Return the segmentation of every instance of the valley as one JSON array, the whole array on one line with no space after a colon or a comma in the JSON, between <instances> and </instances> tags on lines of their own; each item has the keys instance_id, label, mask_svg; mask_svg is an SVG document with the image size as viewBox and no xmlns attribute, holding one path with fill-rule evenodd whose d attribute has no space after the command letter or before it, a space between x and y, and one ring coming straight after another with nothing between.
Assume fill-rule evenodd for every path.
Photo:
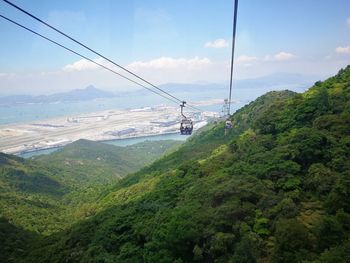
<instances>
[{"instance_id":1,"label":"valley","mask_svg":"<svg viewBox=\"0 0 350 263\"><path fill-rule=\"evenodd\" d=\"M95 201L101 193L105 191L123 177L130 173L135 172L144 166L149 164L174 148L178 147L182 143L177 141L147 141L124 147L120 147L86 140L79 140L49 155L36 157L28 160L13 156L0 153L0 216L5 218L15 225L40 234L47 235L65 228L73 223L94 213L92 208L88 209L89 205Z\"/></svg>"}]
</instances>

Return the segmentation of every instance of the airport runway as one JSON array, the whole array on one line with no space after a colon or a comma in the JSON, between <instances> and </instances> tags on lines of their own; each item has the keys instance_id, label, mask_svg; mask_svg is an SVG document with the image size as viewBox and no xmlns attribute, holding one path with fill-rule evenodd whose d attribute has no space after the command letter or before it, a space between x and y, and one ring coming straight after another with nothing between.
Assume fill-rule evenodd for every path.
<instances>
[{"instance_id":1,"label":"airport runway","mask_svg":"<svg viewBox=\"0 0 350 263\"><path fill-rule=\"evenodd\" d=\"M148 136L166 133L177 132L181 118L177 108L161 106L163 107L148 108L128 110L110 110L73 116L69 116L41 121L34 122L0 126L0 151L12 154L51 148L65 145L79 139L87 139L97 141L118 139L143 136ZM197 123L197 128L206 124L209 119L217 117L217 114L213 112L202 112L200 113L189 113Z\"/></svg>"}]
</instances>

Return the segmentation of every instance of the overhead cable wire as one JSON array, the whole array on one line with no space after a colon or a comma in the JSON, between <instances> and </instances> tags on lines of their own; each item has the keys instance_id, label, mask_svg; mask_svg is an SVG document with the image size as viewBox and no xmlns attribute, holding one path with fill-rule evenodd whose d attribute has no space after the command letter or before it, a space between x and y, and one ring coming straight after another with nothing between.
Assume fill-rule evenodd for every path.
<instances>
[{"instance_id":1,"label":"overhead cable wire","mask_svg":"<svg viewBox=\"0 0 350 263\"><path fill-rule=\"evenodd\" d=\"M117 63L98 52L72 37L53 26L27 11L13 3L7 0L2 0L6 3L10 5L20 11L29 16L48 27L60 34L71 40L81 46L85 48L95 54L104 59L123 70L156 89L161 92L162 92L168 96L181 103L184 101L180 99L167 92L155 85L138 75ZM189 108L190 108L201 111L203 110L201 110L188 104L187 104Z\"/></svg>"},{"instance_id":2,"label":"overhead cable wire","mask_svg":"<svg viewBox=\"0 0 350 263\"><path fill-rule=\"evenodd\" d=\"M163 94L156 91L132 79L127 77L112 69L102 64L97 62L92 59L77 52L41 34L17 22L11 19L0 14L0 17L36 35L60 47L85 59L90 62L103 68L127 80L144 88L168 100L176 104L179 102L169 97L167 97Z\"/></svg>"},{"instance_id":3,"label":"overhead cable wire","mask_svg":"<svg viewBox=\"0 0 350 263\"><path fill-rule=\"evenodd\" d=\"M233 84L233 80L234 62L234 58L235 44L236 34L237 16L238 4L238 0L234 0L234 9L233 26L233 30L232 45L231 64L230 79L230 83L229 100L228 109L228 113L230 116L231 108L232 88Z\"/></svg>"}]
</instances>

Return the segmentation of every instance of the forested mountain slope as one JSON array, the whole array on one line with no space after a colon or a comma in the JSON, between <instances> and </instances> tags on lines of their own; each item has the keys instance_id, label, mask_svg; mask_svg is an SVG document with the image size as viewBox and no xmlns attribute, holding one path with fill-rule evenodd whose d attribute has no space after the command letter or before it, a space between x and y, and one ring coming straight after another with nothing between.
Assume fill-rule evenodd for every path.
<instances>
[{"instance_id":1,"label":"forested mountain slope","mask_svg":"<svg viewBox=\"0 0 350 263\"><path fill-rule=\"evenodd\" d=\"M50 168L55 167L65 170L71 180L70 185L76 185L81 187L83 185L93 185L94 188L98 184L114 183L127 174L134 172L145 166L150 164L157 159L173 149L176 149L183 142L170 140L158 141L147 141L124 147L117 146L86 140L79 140L49 155L43 155L35 159L43 164L50 165ZM63 176L62 173L56 176ZM74 176L70 175L74 172Z\"/></svg>"},{"instance_id":2,"label":"forested mountain slope","mask_svg":"<svg viewBox=\"0 0 350 263\"><path fill-rule=\"evenodd\" d=\"M85 140L81 140L67 146L60 150L51 154L28 160L13 156L0 153L0 217L4 218L20 228L46 235L63 229L80 219L91 216L85 208L90 203L95 201L101 193L105 191L122 177L141 168L155 160L174 147L178 146L180 142L173 141L145 142L125 147L119 147Z\"/></svg>"},{"instance_id":3,"label":"forested mountain slope","mask_svg":"<svg viewBox=\"0 0 350 263\"><path fill-rule=\"evenodd\" d=\"M318 82L304 94L297 94L286 91L268 93L240 110L231 117L234 127L228 134L224 135L223 122L210 126L187 142L178 150L136 173L128 176L100 196L99 200L89 208L95 215L74 225L69 229L37 241L31 249L26 249L17 262L96 262L350 262L350 161L350 65L333 77L323 82Z\"/></svg>"}]
</instances>

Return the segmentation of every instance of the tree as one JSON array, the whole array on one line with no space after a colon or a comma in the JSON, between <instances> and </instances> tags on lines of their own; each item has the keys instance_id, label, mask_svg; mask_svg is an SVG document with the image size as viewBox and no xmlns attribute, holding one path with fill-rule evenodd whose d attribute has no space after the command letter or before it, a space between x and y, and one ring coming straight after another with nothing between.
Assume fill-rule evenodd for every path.
<instances>
[{"instance_id":1,"label":"tree","mask_svg":"<svg viewBox=\"0 0 350 263\"><path fill-rule=\"evenodd\" d=\"M276 226L275 237L276 238L275 245L275 249L273 258L274 262L279 262L288 263L299 262L303 255L306 250L310 248L310 244L308 231L305 226L295 219L282 219L277 222Z\"/></svg>"}]
</instances>

